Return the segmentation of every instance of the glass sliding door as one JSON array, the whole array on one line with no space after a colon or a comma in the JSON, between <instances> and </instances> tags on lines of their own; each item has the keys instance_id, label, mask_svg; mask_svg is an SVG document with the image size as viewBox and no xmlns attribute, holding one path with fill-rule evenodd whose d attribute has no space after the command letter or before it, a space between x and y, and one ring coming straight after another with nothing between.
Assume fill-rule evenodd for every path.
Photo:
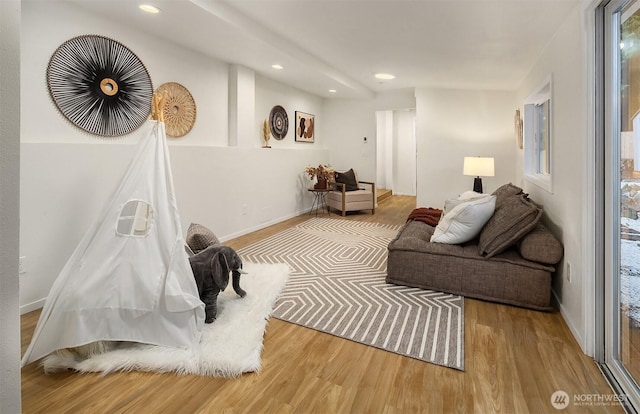
<instances>
[{"instance_id":1,"label":"glass sliding door","mask_svg":"<svg viewBox=\"0 0 640 414\"><path fill-rule=\"evenodd\" d=\"M602 222L604 259L603 264L603 302L604 352L601 357L605 372L617 388L620 396L636 409L640 408L639 388L640 378L640 0L611 0L602 8L603 70L603 94L604 113L602 153L603 169L603 207Z\"/></svg>"}]
</instances>

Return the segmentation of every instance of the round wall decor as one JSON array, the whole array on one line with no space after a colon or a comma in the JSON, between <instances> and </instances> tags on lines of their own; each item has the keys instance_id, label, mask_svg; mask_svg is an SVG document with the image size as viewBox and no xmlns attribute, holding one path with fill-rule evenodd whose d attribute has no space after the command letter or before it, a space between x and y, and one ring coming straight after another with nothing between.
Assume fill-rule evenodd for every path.
<instances>
[{"instance_id":1,"label":"round wall decor","mask_svg":"<svg viewBox=\"0 0 640 414\"><path fill-rule=\"evenodd\" d=\"M282 140L286 135L288 131L288 118L285 109L281 106L278 105L273 107L270 113L270 127L272 135L278 140Z\"/></svg>"},{"instance_id":2,"label":"round wall decor","mask_svg":"<svg viewBox=\"0 0 640 414\"><path fill-rule=\"evenodd\" d=\"M196 105L194 100L188 89L176 82L169 82L163 84L155 91L160 95L167 93L167 97L164 104L163 109L164 120L166 129L166 134L171 137L181 137L187 134L192 129L196 119Z\"/></svg>"},{"instance_id":3,"label":"round wall decor","mask_svg":"<svg viewBox=\"0 0 640 414\"><path fill-rule=\"evenodd\" d=\"M125 135L135 130L146 121L150 113L153 89L150 77L144 65L132 51L122 44L112 39L96 35L83 35L67 40L53 53L47 68L47 82L50 94L56 106L69 121L78 127L93 134L109 137Z\"/></svg>"}]
</instances>

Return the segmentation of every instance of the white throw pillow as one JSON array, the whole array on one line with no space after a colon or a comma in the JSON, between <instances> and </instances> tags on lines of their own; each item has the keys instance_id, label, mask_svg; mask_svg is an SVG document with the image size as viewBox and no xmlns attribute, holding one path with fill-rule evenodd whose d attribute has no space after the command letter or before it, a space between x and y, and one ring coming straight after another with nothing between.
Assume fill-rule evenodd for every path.
<instances>
[{"instance_id":1,"label":"white throw pillow","mask_svg":"<svg viewBox=\"0 0 640 414\"><path fill-rule=\"evenodd\" d=\"M465 200L454 199L450 199L445 201L445 204L443 209L442 216L443 217L454 208L459 205L465 202Z\"/></svg>"},{"instance_id":2,"label":"white throw pillow","mask_svg":"<svg viewBox=\"0 0 640 414\"><path fill-rule=\"evenodd\" d=\"M458 200L462 200L469 201L481 198L489 197L490 195L482 193L474 192L476 191L468 190L470 191L466 191L459 195Z\"/></svg>"},{"instance_id":3,"label":"white throw pillow","mask_svg":"<svg viewBox=\"0 0 640 414\"><path fill-rule=\"evenodd\" d=\"M459 195L458 198L451 199L444 202L444 207L442 210L442 215L443 217L456 206L465 202L465 201L469 201L474 200L480 198L489 197L489 194L477 193L475 191L469 190Z\"/></svg>"},{"instance_id":4,"label":"white throw pillow","mask_svg":"<svg viewBox=\"0 0 640 414\"><path fill-rule=\"evenodd\" d=\"M455 244L463 243L471 240L479 234L482 228L494 213L496 198L495 196L486 196L464 202L456 206L444 215L439 222L430 240L432 242L438 243Z\"/></svg>"},{"instance_id":5,"label":"white throw pillow","mask_svg":"<svg viewBox=\"0 0 640 414\"><path fill-rule=\"evenodd\" d=\"M442 215L445 215L458 205L464 202L482 198L490 197L490 195L476 192L471 190L466 191L459 195L457 199L452 199L446 200L444 206Z\"/></svg>"}]
</instances>

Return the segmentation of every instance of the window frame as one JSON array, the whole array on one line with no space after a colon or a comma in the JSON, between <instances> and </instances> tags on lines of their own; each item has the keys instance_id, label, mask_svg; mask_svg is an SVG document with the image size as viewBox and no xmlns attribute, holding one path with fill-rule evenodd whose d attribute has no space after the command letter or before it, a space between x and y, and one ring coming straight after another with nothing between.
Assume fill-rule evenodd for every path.
<instances>
[{"instance_id":1,"label":"window frame","mask_svg":"<svg viewBox=\"0 0 640 414\"><path fill-rule=\"evenodd\" d=\"M155 210L152 204L145 200L137 199L131 199L122 205L119 211L116 223L116 235L123 237L147 237L154 227L155 215ZM131 213L127 212L127 207L133 203L135 203L135 211ZM145 224L144 232L137 229L136 225L142 222ZM128 233L123 233L121 225L123 223L127 223ZM146 214L142 214L142 210L140 209L140 205L146 206Z\"/></svg>"},{"instance_id":2,"label":"window frame","mask_svg":"<svg viewBox=\"0 0 640 414\"><path fill-rule=\"evenodd\" d=\"M553 154L553 77L551 73L525 100L524 106L524 176L526 180L540 187L550 193L553 193L553 173L554 171ZM548 101L547 133L548 137L546 144L546 154L544 155L547 161L548 172L540 172L541 158L543 150L539 139L535 138L539 132L538 125L536 121L539 114L539 109Z\"/></svg>"}]
</instances>

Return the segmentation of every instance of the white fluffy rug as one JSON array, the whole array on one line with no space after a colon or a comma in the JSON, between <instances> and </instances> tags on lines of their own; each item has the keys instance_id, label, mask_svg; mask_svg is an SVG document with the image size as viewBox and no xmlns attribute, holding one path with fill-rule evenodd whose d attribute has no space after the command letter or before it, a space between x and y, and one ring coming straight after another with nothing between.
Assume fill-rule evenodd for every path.
<instances>
[{"instance_id":1,"label":"white fluffy rug","mask_svg":"<svg viewBox=\"0 0 640 414\"><path fill-rule=\"evenodd\" d=\"M289 276L290 270L287 264L266 264L244 263L244 269L249 273L241 277L241 285L247 293L247 297L241 298L236 295L230 284L218 297L218 318L211 324L205 324L199 350L175 349L143 344L132 344L79 361L69 352L51 354L44 359L43 364L46 373L69 369L81 372L101 372L105 374L115 371L135 371L171 372L209 376L232 377L247 372L259 371L261 367L261 353L263 345L263 334L275 303Z\"/></svg>"}]
</instances>

